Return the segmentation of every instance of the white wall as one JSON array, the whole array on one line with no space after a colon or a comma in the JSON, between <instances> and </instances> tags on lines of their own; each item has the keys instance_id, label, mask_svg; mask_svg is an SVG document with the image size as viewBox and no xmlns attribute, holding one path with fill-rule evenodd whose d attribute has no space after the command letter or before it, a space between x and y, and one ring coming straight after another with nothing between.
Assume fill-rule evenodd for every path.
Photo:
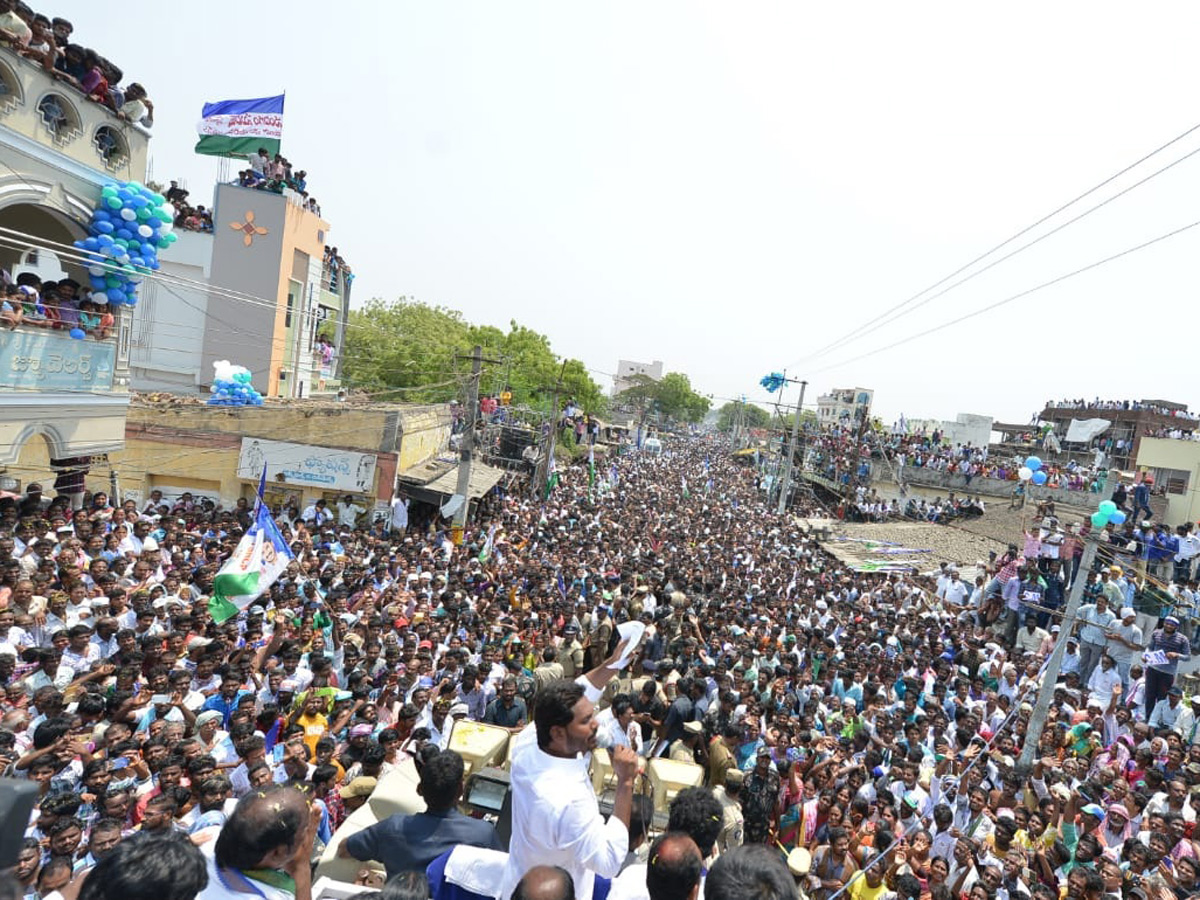
<instances>
[{"instance_id":1,"label":"white wall","mask_svg":"<svg viewBox=\"0 0 1200 900\"><path fill-rule=\"evenodd\" d=\"M134 310L130 363L134 390L165 390L196 392L200 383L211 381L211 373L201 371L204 334L209 320L207 288L202 286L167 285L148 279L143 282L138 303ZM211 269L212 235L179 230L179 240L160 256L161 273L207 285Z\"/></svg>"}]
</instances>

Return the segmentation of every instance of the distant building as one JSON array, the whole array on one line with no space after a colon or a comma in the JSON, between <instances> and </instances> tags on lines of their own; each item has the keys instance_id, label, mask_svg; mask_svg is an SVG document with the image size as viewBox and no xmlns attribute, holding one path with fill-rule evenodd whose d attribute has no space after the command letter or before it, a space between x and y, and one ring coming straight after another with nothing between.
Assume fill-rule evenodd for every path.
<instances>
[{"instance_id":1,"label":"distant building","mask_svg":"<svg viewBox=\"0 0 1200 900\"><path fill-rule=\"evenodd\" d=\"M931 435L935 431L939 432L943 443L953 446L970 444L975 447L986 447L989 443L994 421L992 417L960 412L954 420L920 419L907 420L907 433Z\"/></svg>"},{"instance_id":2,"label":"distant building","mask_svg":"<svg viewBox=\"0 0 1200 900\"><path fill-rule=\"evenodd\" d=\"M1198 423L1185 404L1162 400L1140 400L1136 401L1096 401L1085 403L1064 402L1047 405L1038 416L1042 422L1052 424L1056 436L1067 454L1099 449L1105 454L1109 466L1123 470L1131 469L1137 460L1140 442L1143 437L1179 429L1191 432Z\"/></svg>"},{"instance_id":3,"label":"distant building","mask_svg":"<svg viewBox=\"0 0 1200 900\"><path fill-rule=\"evenodd\" d=\"M183 231L162 263L164 272L189 280L181 284L150 282L134 312L130 358L134 389L149 391L202 392L212 381L214 361L227 359L252 371L254 385L264 396L302 399L317 394L333 395L341 385L339 365L349 307L352 278L346 271L331 267L325 250L331 225L305 206L300 195L290 191L283 194L220 183L215 188L212 232ZM325 337L334 350L329 362L322 357L320 339Z\"/></svg>"},{"instance_id":4,"label":"distant building","mask_svg":"<svg viewBox=\"0 0 1200 900\"><path fill-rule=\"evenodd\" d=\"M856 422L859 408L870 409L873 399L873 390L859 387L852 388L835 388L828 393L818 397L818 420L820 425L824 427Z\"/></svg>"},{"instance_id":5,"label":"distant building","mask_svg":"<svg viewBox=\"0 0 1200 900\"><path fill-rule=\"evenodd\" d=\"M1166 521L1174 525L1200 520L1200 440L1144 437L1140 440L1136 460L1137 468L1148 473L1153 479L1154 491L1163 493L1167 501Z\"/></svg>"},{"instance_id":6,"label":"distant building","mask_svg":"<svg viewBox=\"0 0 1200 900\"><path fill-rule=\"evenodd\" d=\"M614 378L613 395L619 394L634 385L633 377L638 375L645 376L655 381L660 380L663 376L663 363L657 360L651 363L638 362L627 360L619 360Z\"/></svg>"}]
</instances>

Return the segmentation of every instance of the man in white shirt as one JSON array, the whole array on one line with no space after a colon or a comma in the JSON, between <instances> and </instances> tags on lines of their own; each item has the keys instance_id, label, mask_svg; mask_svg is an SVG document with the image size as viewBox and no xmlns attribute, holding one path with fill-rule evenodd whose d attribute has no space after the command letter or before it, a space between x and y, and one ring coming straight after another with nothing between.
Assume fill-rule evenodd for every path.
<instances>
[{"instance_id":1,"label":"man in white shirt","mask_svg":"<svg viewBox=\"0 0 1200 900\"><path fill-rule=\"evenodd\" d=\"M303 510L301 514L301 520L306 523L315 522L317 527L325 525L333 521L333 513L327 509L326 501L323 499L318 499Z\"/></svg>"},{"instance_id":2,"label":"man in white shirt","mask_svg":"<svg viewBox=\"0 0 1200 900\"><path fill-rule=\"evenodd\" d=\"M549 684L539 697L535 716L536 742L517 746L512 763L512 807L513 825L509 856L498 894L499 900L508 900L521 876L534 865L559 865L571 874L576 887L576 900L592 900L594 876L615 877L628 853L628 833L638 756L626 746L612 748L612 765L618 781L612 815L604 821L588 773L589 754L596 746L597 724L594 707L583 686L575 682L559 681Z\"/></svg>"},{"instance_id":3,"label":"man in white shirt","mask_svg":"<svg viewBox=\"0 0 1200 900\"><path fill-rule=\"evenodd\" d=\"M970 588L962 581L957 568L951 568L948 580L938 588L937 596L950 606L956 609L963 606L970 595Z\"/></svg>"},{"instance_id":4,"label":"man in white shirt","mask_svg":"<svg viewBox=\"0 0 1200 900\"><path fill-rule=\"evenodd\" d=\"M357 505L351 495L346 495L337 503L338 517L338 523L342 526L352 529L355 527L358 517L366 511L365 507Z\"/></svg>"},{"instance_id":5,"label":"man in white shirt","mask_svg":"<svg viewBox=\"0 0 1200 900\"><path fill-rule=\"evenodd\" d=\"M402 535L407 530L408 524L408 499L396 493L392 499L390 505L391 509L390 528L391 532Z\"/></svg>"},{"instance_id":6,"label":"man in white shirt","mask_svg":"<svg viewBox=\"0 0 1200 900\"><path fill-rule=\"evenodd\" d=\"M1100 663L1093 671L1088 681L1087 687L1090 695L1101 699L1106 707L1106 700L1112 696L1114 686L1121 685L1122 680L1114 659L1109 653L1105 652L1101 657Z\"/></svg>"},{"instance_id":7,"label":"man in white shirt","mask_svg":"<svg viewBox=\"0 0 1200 900\"><path fill-rule=\"evenodd\" d=\"M1136 611L1131 607L1125 607L1120 610L1120 621L1110 626L1107 653L1112 656L1116 663L1123 687L1127 689L1129 685L1129 672L1136 653L1140 654L1145 644L1143 631L1136 623Z\"/></svg>"}]
</instances>

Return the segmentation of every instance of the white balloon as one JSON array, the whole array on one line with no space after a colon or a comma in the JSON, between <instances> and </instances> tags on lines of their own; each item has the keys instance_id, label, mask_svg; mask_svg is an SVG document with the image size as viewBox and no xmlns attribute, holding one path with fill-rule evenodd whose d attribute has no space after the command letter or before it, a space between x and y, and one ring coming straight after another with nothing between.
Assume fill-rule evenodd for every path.
<instances>
[{"instance_id":1,"label":"white balloon","mask_svg":"<svg viewBox=\"0 0 1200 900\"><path fill-rule=\"evenodd\" d=\"M153 233L153 229L149 226L145 224L138 226L137 233L144 238L149 238Z\"/></svg>"},{"instance_id":2,"label":"white balloon","mask_svg":"<svg viewBox=\"0 0 1200 900\"><path fill-rule=\"evenodd\" d=\"M1020 480L1024 482L1030 481L1034 473L1028 466L1024 466L1019 469L1018 474Z\"/></svg>"},{"instance_id":3,"label":"white balloon","mask_svg":"<svg viewBox=\"0 0 1200 900\"><path fill-rule=\"evenodd\" d=\"M103 267L98 265L93 265L95 266L90 266L88 270L90 275L97 276L103 276L106 271Z\"/></svg>"},{"instance_id":4,"label":"white balloon","mask_svg":"<svg viewBox=\"0 0 1200 900\"><path fill-rule=\"evenodd\" d=\"M136 219L136 213L132 208L127 207L120 209L120 215L123 220L128 221L132 221Z\"/></svg>"},{"instance_id":5,"label":"white balloon","mask_svg":"<svg viewBox=\"0 0 1200 900\"><path fill-rule=\"evenodd\" d=\"M91 295L91 301L100 305L105 305L109 302L106 293L103 291L94 291Z\"/></svg>"}]
</instances>

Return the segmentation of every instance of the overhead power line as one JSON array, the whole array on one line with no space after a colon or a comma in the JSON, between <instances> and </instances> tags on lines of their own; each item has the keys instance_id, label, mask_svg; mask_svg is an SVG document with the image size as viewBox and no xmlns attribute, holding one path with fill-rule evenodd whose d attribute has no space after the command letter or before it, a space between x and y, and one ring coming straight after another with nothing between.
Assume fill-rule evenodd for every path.
<instances>
[{"instance_id":1,"label":"overhead power line","mask_svg":"<svg viewBox=\"0 0 1200 900\"><path fill-rule=\"evenodd\" d=\"M814 374L843 366L885 352L968 320L1099 267L1170 239L1200 226L1200 219L1149 240L1076 269L1009 296L968 313L857 356L814 370Z\"/></svg>"},{"instance_id":2,"label":"overhead power line","mask_svg":"<svg viewBox=\"0 0 1200 900\"><path fill-rule=\"evenodd\" d=\"M897 315L885 322L881 321L904 309L1038 227L1199 130L1200 122L1183 132L1027 226L922 290L885 310L865 323L849 331L789 366L818 358L875 330L901 317ZM966 278L947 288L939 296L1041 241L1149 180L1199 152L1198 148L1087 211Z\"/></svg>"}]
</instances>

